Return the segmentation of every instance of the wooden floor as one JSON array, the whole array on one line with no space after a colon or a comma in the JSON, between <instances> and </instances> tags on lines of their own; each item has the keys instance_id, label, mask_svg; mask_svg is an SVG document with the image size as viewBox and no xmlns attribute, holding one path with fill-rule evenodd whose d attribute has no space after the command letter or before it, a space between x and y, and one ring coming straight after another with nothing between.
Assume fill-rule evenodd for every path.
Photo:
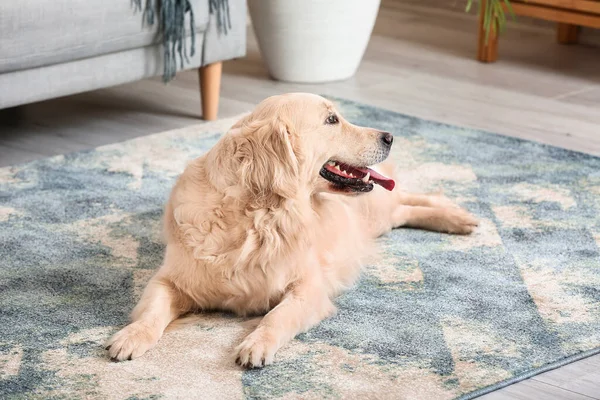
<instances>
[{"instance_id":1,"label":"wooden floor","mask_svg":"<svg viewBox=\"0 0 600 400\"><path fill-rule=\"evenodd\" d=\"M248 111L261 99L272 94L291 91L306 91L348 98L423 118L482 129L600 155L600 48L585 46L560 46L555 43L554 32L544 27L511 26L500 41L500 61L492 65L484 65L475 61L477 24L474 16L419 5L413 0L405 2L384 1L373 36L362 64L355 77L347 81L321 85L286 84L271 81L261 60L253 34L249 33L248 57L224 64L220 117L225 117ZM191 71L181 74L166 87L156 78L117 87L0 111L0 167L62 153L70 152L197 123L200 111L197 72ZM600 356L595 356L538 376L483 397L489 399L600 399Z\"/></svg>"}]
</instances>

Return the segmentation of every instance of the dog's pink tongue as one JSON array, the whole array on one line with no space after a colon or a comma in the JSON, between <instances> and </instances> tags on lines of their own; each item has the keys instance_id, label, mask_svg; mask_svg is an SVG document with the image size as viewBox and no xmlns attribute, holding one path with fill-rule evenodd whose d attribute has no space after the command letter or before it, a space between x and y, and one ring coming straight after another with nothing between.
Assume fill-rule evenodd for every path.
<instances>
[{"instance_id":1,"label":"dog's pink tongue","mask_svg":"<svg viewBox=\"0 0 600 400\"><path fill-rule=\"evenodd\" d=\"M395 186L395 181L369 168L360 168L360 170L366 174L370 172L370 179L387 190L392 191Z\"/></svg>"}]
</instances>

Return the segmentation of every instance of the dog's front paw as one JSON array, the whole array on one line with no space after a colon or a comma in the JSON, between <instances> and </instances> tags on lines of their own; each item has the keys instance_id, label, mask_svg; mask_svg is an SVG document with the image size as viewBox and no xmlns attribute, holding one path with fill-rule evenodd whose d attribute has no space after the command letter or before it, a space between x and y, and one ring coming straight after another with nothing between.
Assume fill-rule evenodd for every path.
<instances>
[{"instance_id":1,"label":"dog's front paw","mask_svg":"<svg viewBox=\"0 0 600 400\"><path fill-rule=\"evenodd\" d=\"M141 356L148 350L156 345L158 338L152 330L143 323L138 321L129 325L115 334L107 343L106 348L112 361L118 361L131 360Z\"/></svg>"},{"instance_id":2,"label":"dog's front paw","mask_svg":"<svg viewBox=\"0 0 600 400\"><path fill-rule=\"evenodd\" d=\"M444 209L444 211L446 214L447 225L446 230L448 233L465 235L473 232L473 231L479 224L478 220L471 214L465 210L461 208L456 208L452 207Z\"/></svg>"},{"instance_id":3,"label":"dog's front paw","mask_svg":"<svg viewBox=\"0 0 600 400\"><path fill-rule=\"evenodd\" d=\"M241 366L247 368L259 368L273 363L273 359L275 354L278 349L278 341L274 335L267 329L263 327L259 327L254 331L248 335L236 349L235 352L237 356L236 363Z\"/></svg>"}]
</instances>

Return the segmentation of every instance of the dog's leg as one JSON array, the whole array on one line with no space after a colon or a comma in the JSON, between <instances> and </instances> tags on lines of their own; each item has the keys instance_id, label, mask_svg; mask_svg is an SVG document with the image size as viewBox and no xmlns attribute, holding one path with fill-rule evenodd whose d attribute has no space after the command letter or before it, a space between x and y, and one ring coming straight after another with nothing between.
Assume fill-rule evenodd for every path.
<instances>
[{"instance_id":1,"label":"dog's leg","mask_svg":"<svg viewBox=\"0 0 600 400\"><path fill-rule=\"evenodd\" d=\"M112 361L120 361L137 358L156 345L168 324L178 317L183 311L182 302L179 296L168 282L156 277L151 279L144 291L140 301L134 309L131 317L132 323L115 334L107 343L107 349Z\"/></svg>"},{"instance_id":2,"label":"dog's leg","mask_svg":"<svg viewBox=\"0 0 600 400\"><path fill-rule=\"evenodd\" d=\"M398 205L392 213L392 222L395 228L403 226L441 232L460 234L470 234L478 224L477 219L463 209L456 207L447 207L443 208L437 207L409 206Z\"/></svg>"},{"instance_id":3,"label":"dog's leg","mask_svg":"<svg viewBox=\"0 0 600 400\"><path fill-rule=\"evenodd\" d=\"M371 237L377 237L399 227L409 227L449 233L462 234L470 234L478 224L477 219L468 212L446 198L435 195L415 195L396 191L388 192L380 188L376 188L373 192L358 198L355 204L356 211L363 214L369 230Z\"/></svg>"},{"instance_id":4,"label":"dog's leg","mask_svg":"<svg viewBox=\"0 0 600 400\"><path fill-rule=\"evenodd\" d=\"M263 318L256 329L245 338L235 351L237 356L236 363L242 366L250 368L260 367L271 364L277 350L299 333L307 330L332 314L336 309L322 287L318 282L303 281L299 283L285 295L281 302Z\"/></svg>"},{"instance_id":5,"label":"dog's leg","mask_svg":"<svg viewBox=\"0 0 600 400\"><path fill-rule=\"evenodd\" d=\"M448 198L440 194L416 194L404 192L396 188L391 193L380 188L375 188L375 190L364 197L367 204L361 208L367 213L367 219L374 235L378 236L392 229L404 226L442 232L460 234L470 234L478 224L477 219ZM398 180L394 165L390 162L385 162L378 167L383 173Z\"/></svg>"},{"instance_id":6,"label":"dog's leg","mask_svg":"<svg viewBox=\"0 0 600 400\"><path fill-rule=\"evenodd\" d=\"M418 206L438 208L459 208L459 206L441 193L429 194L419 194L404 192L396 190L394 194L397 200L397 203L408 206Z\"/></svg>"}]
</instances>

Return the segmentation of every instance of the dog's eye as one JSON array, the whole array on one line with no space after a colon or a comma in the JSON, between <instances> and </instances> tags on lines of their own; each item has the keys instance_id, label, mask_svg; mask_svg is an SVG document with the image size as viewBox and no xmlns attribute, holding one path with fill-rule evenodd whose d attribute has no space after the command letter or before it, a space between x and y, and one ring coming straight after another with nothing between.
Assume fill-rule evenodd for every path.
<instances>
[{"instance_id":1,"label":"dog's eye","mask_svg":"<svg viewBox=\"0 0 600 400\"><path fill-rule=\"evenodd\" d=\"M329 125L336 124L339 122L338 117L334 114L330 115L329 115L325 122L327 124L331 124Z\"/></svg>"}]
</instances>

